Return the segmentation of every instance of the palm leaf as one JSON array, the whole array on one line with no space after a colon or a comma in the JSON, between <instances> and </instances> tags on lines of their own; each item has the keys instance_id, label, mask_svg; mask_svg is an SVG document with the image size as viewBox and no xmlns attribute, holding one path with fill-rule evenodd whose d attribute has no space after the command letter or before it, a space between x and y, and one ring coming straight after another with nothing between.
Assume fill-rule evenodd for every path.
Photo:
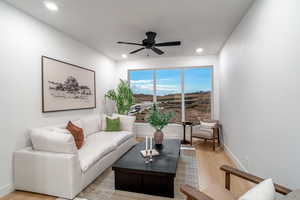
<instances>
[{"instance_id":1,"label":"palm leaf","mask_svg":"<svg viewBox=\"0 0 300 200\"><path fill-rule=\"evenodd\" d=\"M132 90L131 90L128 82L124 80L120 79L120 82L116 90L111 90L106 93L105 97L115 102L117 108L117 112L120 114L127 114L129 111L132 105L134 105L135 99L134 101L134 96Z\"/></svg>"}]
</instances>

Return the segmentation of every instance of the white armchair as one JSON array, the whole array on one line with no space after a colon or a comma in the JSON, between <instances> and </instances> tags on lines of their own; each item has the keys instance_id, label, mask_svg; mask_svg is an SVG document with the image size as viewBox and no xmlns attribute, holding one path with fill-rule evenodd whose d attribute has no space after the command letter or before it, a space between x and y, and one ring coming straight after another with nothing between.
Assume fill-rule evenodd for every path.
<instances>
[{"instance_id":1,"label":"white armchair","mask_svg":"<svg viewBox=\"0 0 300 200\"><path fill-rule=\"evenodd\" d=\"M204 139L205 143L207 140L211 140L213 143L213 149L215 152L216 142L220 145L220 125L218 121L216 120L206 120L204 121L200 121L200 124L193 124L191 128L192 129L191 133L191 137L190 140L192 145L192 140L193 138L197 138Z\"/></svg>"}]
</instances>

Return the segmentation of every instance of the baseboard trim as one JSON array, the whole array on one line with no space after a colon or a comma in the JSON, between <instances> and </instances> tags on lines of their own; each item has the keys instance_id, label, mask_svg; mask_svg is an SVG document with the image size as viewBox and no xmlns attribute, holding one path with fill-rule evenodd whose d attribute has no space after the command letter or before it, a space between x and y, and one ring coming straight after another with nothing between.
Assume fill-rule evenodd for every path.
<instances>
[{"instance_id":1,"label":"baseboard trim","mask_svg":"<svg viewBox=\"0 0 300 200\"><path fill-rule=\"evenodd\" d=\"M230 149L226 144L223 144L225 152L230 158L239 169L244 171L247 172L249 171L246 168L237 157Z\"/></svg>"},{"instance_id":2,"label":"baseboard trim","mask_svg":"<svg viewBox=\"0 0 300 200\"><path fill-rule=\"evenodd\" d=\"M3 197L14 191L14 188L12 184L10 184L0 187L0 197Z\"/></svg>"}]
</instances>

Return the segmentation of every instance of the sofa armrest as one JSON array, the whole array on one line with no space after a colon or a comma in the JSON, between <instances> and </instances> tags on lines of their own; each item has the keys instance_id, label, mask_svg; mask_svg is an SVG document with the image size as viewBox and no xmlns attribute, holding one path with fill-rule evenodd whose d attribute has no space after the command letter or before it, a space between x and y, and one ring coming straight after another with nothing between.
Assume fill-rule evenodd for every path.
<instances>
[{"instance_id":1,"label":"sofa armrest","mask_svg":"<svg viewBox=\"0 0 300 200\"><path fill-rule=\"evenodd\" d=\"M48 152L36 151L34 151L31 147L14 152L14 165L15 185L16 189L21 190L28 191L66 198L73 199L81 190L81 184L82 174L78 157L78 154L69 154Z\"/></svg>"}]
</instances>

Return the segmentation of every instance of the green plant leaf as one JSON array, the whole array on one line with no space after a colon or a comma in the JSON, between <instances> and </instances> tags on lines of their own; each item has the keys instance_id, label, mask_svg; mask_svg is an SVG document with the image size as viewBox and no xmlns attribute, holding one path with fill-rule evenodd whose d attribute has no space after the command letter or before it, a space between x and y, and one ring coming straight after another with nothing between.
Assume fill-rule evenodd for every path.
<instances>
[{"instance_id":1,"label":"green plant leaf","mask_svg":"<svg viewBox=\"0 0 300 200\"><path fill-rule=\"evenodd\" d=\"M128 82L124 80L120 79L120 82L116 90L110 90L106 93L105 97L115 102L117 109L118 114L128 114L129 111L132 105L134 105L135 102L134 97L132 90L131 90Z\"/></svg>"},{"instance_id":2,"label":"green plant leaf","mask_svg":"<svg viewBox=\"0 0 300 200\"><path fill-rule=\"evenodd\" d=\"M174 112L164 113L159 110L155 104L154 103L149 113L149 115L146 120L147 120L148 123L157 130L162 130L170 121L175 115L175 113Z\"/></svg>"}]
</instances>

